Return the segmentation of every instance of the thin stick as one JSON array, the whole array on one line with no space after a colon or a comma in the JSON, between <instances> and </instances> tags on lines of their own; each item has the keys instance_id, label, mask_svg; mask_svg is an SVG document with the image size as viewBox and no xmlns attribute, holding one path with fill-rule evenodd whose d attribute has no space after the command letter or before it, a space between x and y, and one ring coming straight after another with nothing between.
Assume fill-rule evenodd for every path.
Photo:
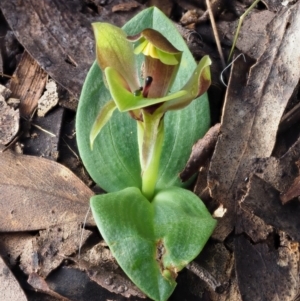
<instances>
[{"instance_id":1,"label":"thin stick","mask_svg":"<svg viewBox=\"0 0 300 301\"><path fill-rule=\"evenodd\" d=\"M76 153L69 145L65 140L63 137L62 139L65 143L66 145L76 158L78 161L81 161L79 157Z\"/></svg>"},{"instance_id":2,"label":"thin stick","mask_svg":"<svg viewBox=\"0 0 300 301\"><path fill-rule=\"evenodd\" d=\"M213 13L212 12L210 4L210 0L206 0L206 3L210 19L214 35L218 50L222 65L223 68L227 67L226 66L226 65L220 41L216 25Z\"/></svg>"},{"instance_id":3,"label":"thin stick","mask_svg":"<svg viewBox=\"0 0 300 301\"><path fill-rule=\"evenodd\" d=\"M56 136L54 133L50 132L39 126L33 123L31 123L31 125L44 132L48 134L53 137L57 137Z\"/></svg>"},{"instance_id":4,"label":"thin stick","mask_svg":"<svg viewBox=\"0 0 300 301\"><path fill-rule=\"evenodd\" d=\"M238 27L237 28L234 38L231 50L228 58L228 62L229 62L232 56L234 49L236 45L237 40L239 33L240 30L243 22L245 18L252 9L260 0L255 0L251 6L245 11L239 19Z\"/></svg>"},{"instance_id":5,"label":"thin stick","mask_svg":"<svg viewBox=\"0 0 300 301\"><path fill-rule=\"evenodd\" d=\"M11 79L15 77L13 76L7 75L1 72L0 75L2 77L10 78Z\"/></svg>"},{"instance_id":6,"label":"thin stick","mask_svg":"<svg viewBox=\"0 0 300 301\"><path fill-rule=\"evenodd\" d=\"M196 275L202 280L211 288L217 293L219 294L223 293L226 289L226 285L223 285L219 282L206 270L202 267L197 264L196 262L192 261L185 267L188 269Z\"/></svg>"}]
</instances>

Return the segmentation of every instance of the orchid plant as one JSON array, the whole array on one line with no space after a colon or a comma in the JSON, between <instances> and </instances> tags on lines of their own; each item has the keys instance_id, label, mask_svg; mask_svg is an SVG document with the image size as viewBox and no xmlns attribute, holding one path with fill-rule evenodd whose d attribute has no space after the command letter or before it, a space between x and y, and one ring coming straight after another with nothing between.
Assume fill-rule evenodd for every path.
<instances>
[{"instance_id":1,"label":"orchid plant","mask_svg":"<svg viewBox=\"0 0 300 301\"><path fill-rule=\"evenodd\" d=\"M147 295L155 301L166 301L175 288L177 273L199 254L212 233L216 223L200 199L190 191L185 189L178 179L178 173L183 167L193 144L209 128L209 112L206 91L210 84L210 59L205 55L197 66L181 37L167 17L156 8L150 8L140 13L121 29L108 23L93 23L96 42L97 63L93 65L85 81L79 104L76 125L78 147L84 164L96 183L109 193L92 197L91 202L92 213L100 232L120 266L134 283Z\"/></svg>"}]
</instances>

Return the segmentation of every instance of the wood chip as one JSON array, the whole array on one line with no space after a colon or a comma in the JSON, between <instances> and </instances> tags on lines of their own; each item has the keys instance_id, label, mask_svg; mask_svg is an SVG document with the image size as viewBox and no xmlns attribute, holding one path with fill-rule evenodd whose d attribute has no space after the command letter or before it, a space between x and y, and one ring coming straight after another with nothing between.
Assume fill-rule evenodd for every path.
<instances>
[{"instance_id":1,"label":"wood chip","mask_svg":"<svg viewBox=\"0 0 300 301\"><path fill-rule=\"evenodd\" d=\"M120 12L129 11L134 9L140 6L140 3L139 3L135 1L131 1L129 2L121 3L113 6L112 8L112 12Z\"/></svg>"},{"instance_id":2,"label":"wood chip","mask_svg":"<svg viewBox=\"0 0 300 301\"><path fill-rule=\"evenodd\" d=\"M53 80L49 80L46 85L46 90L42 97L38 100L38 108L37 115L40 117L44 117L47 113L49 111L54 107L56 106L59 100L57 89L57 85L56 84Z\"/></svg>"},{"instance_id":3,"label":"wood chip","mask_svg":"<svg viewBox=\"0 0 300 301\"><path fill-rule=\"evenodd\" d=\"M20 99L20 115L23 117L30 117L36 108L39 100L44 90L47 78L47 74L40 67L30 55L25 51L19 64L16 70L13 75L13 78L10 80L9 87L12 92L12 97Z\"/></svg>"}]
</instances>

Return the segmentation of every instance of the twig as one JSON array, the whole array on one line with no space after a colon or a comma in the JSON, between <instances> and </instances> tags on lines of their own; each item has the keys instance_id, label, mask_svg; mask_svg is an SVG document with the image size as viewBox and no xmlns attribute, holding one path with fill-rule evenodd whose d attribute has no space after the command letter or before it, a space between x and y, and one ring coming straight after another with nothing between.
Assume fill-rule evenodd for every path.
<instances>
[{"instance_id":1,"label":"twig","mask_svg":"<svg viewBox=\"0 0 300 301\"><path fill-rule=\"evenodd\" d=\"M211 288L216 292L216 293L221 294L227 289L227 284L222 284L219 282L206 270L193 261L186 266L187 270L188 269L196 275L202 280Z\"/></svg>"},{"instance_id":2,"label":"twig","mask_svg":"<svg viewBox=\"0 0 300 301\"><path fill-rule=\"evenodd\" d=\"M211 9L210 2L210 0L206 0L206 3L210 19L214 35L218 50L221 61L223 68L227 67L226 66L226 65L220 41L216 25L213 13Z\"/></svg>"},{"instance_id":3,"label":"twig","mask_svg":"<svg viewBox=\"0 0 300 301\"><path fill-rule=\"evenodd\" d=\"M54 133L50 132L39 126L33 123L31 123L31 125L44 132L48 134L53 137L57 137L56 136Z\"/></svg>"},{"instance_id":4,"label":"twig","mask_svg":"<svg viewBox=\"0 0 300 301\"><path fill-rule=\"evenodd\" d=\"M66 145L76 158L77 160L81 162L80 158L79 157L76 153L68 144L63 137L62 139L65 143Z\"/></svg>"}]
</instances>

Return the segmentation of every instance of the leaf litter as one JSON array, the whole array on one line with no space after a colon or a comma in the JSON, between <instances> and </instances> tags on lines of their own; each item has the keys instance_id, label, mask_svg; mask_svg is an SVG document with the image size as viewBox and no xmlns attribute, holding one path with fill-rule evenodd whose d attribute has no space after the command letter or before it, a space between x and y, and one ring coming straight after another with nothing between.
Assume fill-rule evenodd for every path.
<instances>
[{"instance_id":1,"label":"leaf litter","mask_svg":"<svg viewBox=\"0 0 300 301\"><path fill-rule=\"evenodd\" d=\"M246 63L239 61L234 63L223 110L220 132L209 170L209 187L213 198L218 200L228 211L220 221L217 229L213 235L216 239L224 241L232 231L235 225L234 248L236 277L242 300L293 300L297 295L299 287L299 232L300 228L299 217L299 202L282 205L279 194L295 179L290 173L298 170L287 163L295 164L295 145L286 155L279 159L271 157L275 145L277 133L281 118L289 100L298 84L300 73L300 68L295 62L300 62L300 52L296 42L300 37L300 1L293 5L282 9L267 26L266 31L268 41L263 52L253 66L250 59ZM279 249L276 245L279 240Z\"/></svg>"}]
</instances>

